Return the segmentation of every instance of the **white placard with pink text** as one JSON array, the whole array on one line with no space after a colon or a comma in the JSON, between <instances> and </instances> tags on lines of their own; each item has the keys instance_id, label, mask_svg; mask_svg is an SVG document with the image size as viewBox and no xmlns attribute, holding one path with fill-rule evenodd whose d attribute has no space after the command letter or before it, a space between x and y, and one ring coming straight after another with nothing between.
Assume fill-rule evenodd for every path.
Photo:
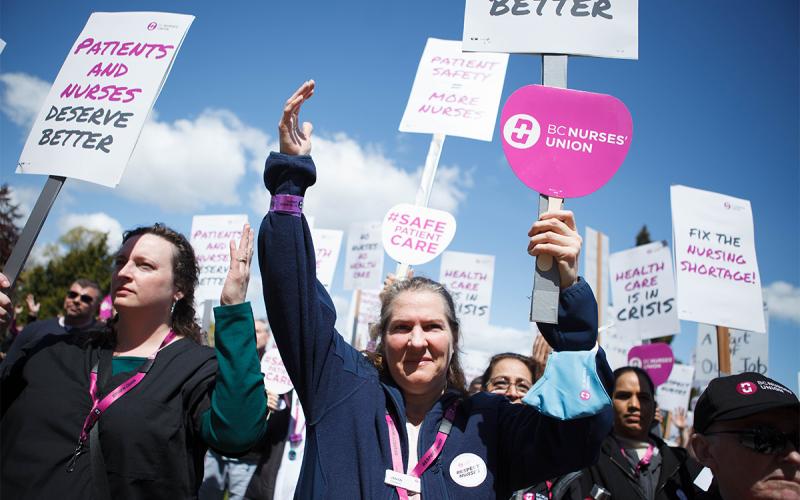
<instances>
[{"instance_id":1,"label":"white placard with pink text","mask_svg":"<svg viewBox=\"0 0 800 500\"><path fill-rule=\"evenodd\" d=\"M489 324L495 257L491 255L486 255L449 251L442 254L439 282L445 286L451 294L455 303L458 320L466 330L476 330Z\"/></svg>"},{"instance_id":2,"label":"white placard with pink text","mask_svg":"<svg viewBox=\"0 0 800 500\"><path fill-rule=\"evenodd\" d=\"M680 408L684 410L688 410L691 390L693 385L694 367L689 365L678 364L674 364L667 381L658 386L656 394L657 403L661 410L668 411L674 411Z\"/></svg>"},{"instance_id":3,"label":"white placard with pink text","mask_svg":"<svg viewBox=\"0 0 800 500\"><path fill-rule=\"evenodd\" d=\"M195 292L195 300L199 303L207 300L218 301L230 266L230 241L233 240L238 245L242 232L243 227L247 222L247 215L241 214L234 215L198 215L193 217L190 241L194 250L200 271L198 287Z\"/></svg>"},{"instance_id":4,"label":"white placard with pink text","mask_svg":"<svg viewBox=\"0 0 800 500\"><path fill-rule=\"evenodd\" d=\"M330 291L334 276L343 237L343 231L339 230L323 229L312 229L311 233L316 255L316 272L317 278L328 291Z\"/></svg>"},{"instance_id":5,"label":"white placard with pink text","mask_svg":"<svg viewBox=\"0 0 800 500\"><path fill-rule=\"evenodd\" d=\"M750 201L721 194L673 184L671 188L671 199L675 261L677 280L678 315L680 319L762 333L766 331L765 319L762 304L762 290L755 248L753 219Z\"/></svg>"},{"instance_id":6,"label":"white placard with pink text","mask_svg":"<svg viewBox=\"0 0 800 500\"><path fill-rule=\"evenodd\" d=\"M429 38L422 55L409 99L399 127L400 131L451 135L487 141L492 140L508 59L508 54L466 53L461 52L461 42Z\"/></svg>"},{"instance_id":7,"label":"white placard with pink text","mask_svg":"<svg viewBox=\"0 0 800 500\"><path fill-rule=\"evenodd\" d=\"M344 282L344 290L379 288L383 285L383 266L384 254L381 237L382 224L380 221L364 223L355 223L350 226L347 239Z\"/></svg>"},{"instance_id":8,"label":"white placard with pink text","mask_svg":"<svg viewBox=\"0 0 800 500\"><path fill-rule=\"evenodd\" d=\"M378 323L381 309L380 295L381 289L359 289L353 291L348 311L347 320L347 330L340 332L345 339L355 348L360 351L365 350L369 350L374 351L376 339L372 338L370 334L370 326Z\"/></svg>"},{"instance_id":9,"label":"white placard with pink text","mask_svg":"<svg viewBox=\"0 0 800 500\"><path fill-rule=\"evenodd\" d=\"M420 265L431 261L443 252L453 239L456 229L456 220L449 212L408 204L398 204L391 208L384 218L382 230L382 239L385 250L396 262L412 265Z\"/></svg>"},{"instance_id":10,"label":"white placard with pink text","mask_svg":"<svg viewBox=\"0 0 800 500\"><path fill-rule=\"evenodd\" d=\"M669 248L664 242L655 242L611 254L609 260L609 266L613 304L613 320L617 330L624 333L629 331L641 339L650 339L680 333L680 325L677 313L671 255Z\"/></svg>"},{"instance_id":11,"label":"white placard with pink text","mask_svg":"<svg viewBox=\"0 0 800 500\"><path fill-rule=\"evenodd\" d=\"M123 13L93 13L69 53L34 123L19 160L17 173L45 174L76 178L110 187L117 185L132 154L148 114L160 92L194 16L154 12L127 12Z\"/></svg>"},{"instance_id":12,"label":"white placard with pink text","mask_svg":"<svg viewBox=\"0 0 800 500\"><path fill-rule=\"evenodd\" d=\"M261 370L264 377L264 382L266 389L273 393L281 395L287 393L293 389L293 384L290 378L277 348L272 348L265 353L261 361Z\"/></svg>"}]
</instances>

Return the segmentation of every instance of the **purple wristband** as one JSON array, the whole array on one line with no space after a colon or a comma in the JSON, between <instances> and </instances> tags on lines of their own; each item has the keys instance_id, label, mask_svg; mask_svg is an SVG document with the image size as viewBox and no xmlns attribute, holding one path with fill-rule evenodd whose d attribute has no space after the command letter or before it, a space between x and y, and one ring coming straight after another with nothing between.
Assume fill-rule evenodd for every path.
<instances>
[{"instance_id":1,"label":"purple wristband","mask_svg":"<svg viewBox=\"0 0 800 500\"><path fill-rule=\"evenodd\" d=\"M270 204L270 212L274 212L287 214L299 217L302 215L303 197L294 195L279 194L272 196Z\"/></svg>"}]
</instances>

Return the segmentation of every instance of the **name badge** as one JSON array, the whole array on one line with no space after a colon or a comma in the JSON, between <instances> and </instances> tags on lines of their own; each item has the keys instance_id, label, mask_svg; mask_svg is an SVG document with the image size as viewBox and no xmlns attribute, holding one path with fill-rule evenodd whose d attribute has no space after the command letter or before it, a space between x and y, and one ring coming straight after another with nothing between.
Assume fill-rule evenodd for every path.
<instances>
[{"instance_id":1,"label":"name badge","mask_svg":"<svg viewBox=\"0 0 800 500\"><path fill-rule=\"evenodd\" d=\"M421 493L421 479L410 475L404 474L390 470L386 470L384 483L394 487L399 487L414 493Z\"/></svg>"}]
</instances>

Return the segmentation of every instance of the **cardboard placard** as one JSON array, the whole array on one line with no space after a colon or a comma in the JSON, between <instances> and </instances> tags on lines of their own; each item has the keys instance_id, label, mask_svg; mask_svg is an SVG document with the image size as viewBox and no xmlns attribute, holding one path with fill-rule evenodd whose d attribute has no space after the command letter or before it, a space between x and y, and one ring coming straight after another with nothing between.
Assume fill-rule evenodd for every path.
<instances>
[{"instance_id":1,"label":"cardboard placard","mask_svg":"<svg viewBox=\"0 0 800 500\"><path fill-rule=\"evenodd\" d=\"M628 59L638 59L638 0L619 0L559 1L537 0L466 0L463 36L464 50L518 53L566 54Z\"/></svg>"},{"instance_id":2,"label":"cardboard placard","mask_svg":"<svg viewBox=\"0 0 800 500\"><path fill-rule=\"evenodd\" d=\"M769 332L761 333L730 329L729 334L729 343L731 358L731 375L745 372L756 372L769 376ZM715 326L698 324L696 345L694 354L695 380L696 387L704 389L710 381L719 375L717 334Z\"/></svg>"},{"instance_id":3,"label":"cardboard placard","mask_svg":"<svg viewBox=\"0 0 800 500\"><path fill-rule=\"evenodd\" d=\"M753 221L750 201L721 194L673 184L671 191L674 248L677 279L678 315L679 319L763 333L767 330L762 305L762 291L755 249Z\"/></svg>"},{"instance_id":4,"label":"cardboard placard","mask_svg":"<svg viewBox=\"0 0 800 500\"><path fill-rule=\"evenodd\" d=\"M488 325L490 317L495 256L447 251L442 254L439 282L443 284L451 294L456 306L457 318L467 331L475 330Z\"/></svg>"},{"instance_id":5,"label":"cardboard placard","mask_svg":"<svg viewBox=\"0 0 800 500\"><path fill-rule=\"evenodd\" d=\"M207 300L218 301L230 266L230 241L234 240L237 245L242 235L242 228L247 222L247 215L242 214L234 215L197 215L192 218L191 241L200 270L198 287L195 292L195 299L198 303Z\"/></svg>"},{"instance_id":6,"label":"cardboard placard","mask_svg":"<svg viewBox=\"0 0 800 500\"><path fill-rule=\"evenodd\" d=\"M261 361L261 370L264 376L264 383L266 388L271 392L278 394L285 394L293 389L293 384L286 370L279 352L277 348L272 348L265 353Z\"/></svg>"},{"instance_id":7,"label":"cardboard placard","mask_svg":"<svg viewBox=\"0 0 800 500\"><path fill-rule=\"evenodd\" d=\"M370 345L377 343L377 338L372 338L370 330L370 326L378 323L380 316L380 312L381 304L379 295L382 289L360 289L354 291L351 297L348 313L348 326L353 326L354 331L341 332L343 336L352 346L358 350L370 350ZM358 314L358 318L355 317L357 308ZM374 350L374 344L371 350Z\"/></svg>"},{"instance_id":8,"label":"cardboard placard","mask_svg":"<svg viewBox=\"0 0 800 500\"><path fill-rule=\"evenodd\" d=\"M663 384L668 379L674 364L674 356L669 345L665 343L654 343L635 346L629 351L628 358L628 365L641 368L647 372L656 386Z\"/></svg>"},{"instance_id":9,"label":"cardboard placard","mask_svg":"<svg viewBox=\"0 0 800 500\"><path fill-rule=\"evenodd\" d=\"M408 204L398 204L391 208L384 218L382 230L382 239L385 250L394 260L405 264L418 265L430 262L444 251L453 239L456 229L456 220L449 212Z\"/></svg>"},{"instance_id":10,"label":"cardboard placard","mask_svg":"<svg viewBox=\"0 0 800 500\"><path fill-rule=\"evenodd\" d=\"M488 141L492 139L505 76L508 58L508 54L474 53L462 53L461 42L429 38L422 55L408 102L399 127L401 132L438 133Z\"/></svg>"},{"instance_id":11,"label":"cardboard placard","mask_svg":"<svg viewBox=\"0 0 800 500\"><path fill-rule=\"evenodd\" d=\"M600 345L606 353L607 361L612 370L628 365L628 354L633 347L641 344L641 339L637 334L635 330L627 329L621 330L617 329L615 323L599 331L600 337Z\"/></svg>"},{"instance_id":12,"label":"cardboard placard","mask_svg":"<svg viewBox=\"0 0 800 500\"><path fill-rule=\"evenodd\" d=\"M383 281L383 268L384 252L381 239L382 222L378 222L355 223L350 226L347 239L344 282L343 289L348 290L363 288L379 288Z\"/></svg>"},{"instance_id":13,"label":"cardboard placard","mask_svg":"<svg viewBox=\"0 0 800 500\"><path fill-rule=\"evenodd\" d=\"M661 410L666 411L674 411L679 408L686 410L689 408L689 403L694 375L694 367L688 365L676 364L675 363L667 380L658 387L656 394L656 400Z\"/></svg>"},{"instance_id":14,"label":"cardboard placard","mask_svg":"<svg viewBox=\"0 0 800 500\"><path fill-rule=\"evenodd\" d=\"M329 292L333 281L339 254L343 237L343 231L339 230L323 229L312 229L311 233L316 255L316 272L317 278Z\"/></svg>"},{"instance_id":15,"label":"cardboard placard","mask_svg":"<svg viewBox=\"0 0 800 500\"><path fill-rule=\"evenodd\" d=\"M128 12L124 13L93 13L69 53L34 123L20 157L17 173L44 174L76 178L110 187L117 185L130 158L148 114L161 90L184 38L195 16L153 12Z\"/></svg>"},{"instance_id":16,"label":"cardboard placard","mask_svg":"<svg viewBox=\"0 0 800 500\"><path fill-rule=\"evenodd\" d=\"M675 288L670 250L664 242L654 242L610 255L610 271L615 325L618 331L633 330L640 339L650 339L679 333L680 329L675 298Z\"/></svg>"},{"instance_id":17,"label":"cardboard placard","mask_svg":"<svg viewBox=\"0 0 800 500\"><path fill-rule=\"evenodd\" d=\"M544 195L560 198L580 197L594 192L610 180L624 160L631 144L633 127L631 115L623 103L612 96L537 85L529 85L516 90L504 105L501 116L502 143L505 155L513 171L524 184Z\"/></svg>"}]
</instances>

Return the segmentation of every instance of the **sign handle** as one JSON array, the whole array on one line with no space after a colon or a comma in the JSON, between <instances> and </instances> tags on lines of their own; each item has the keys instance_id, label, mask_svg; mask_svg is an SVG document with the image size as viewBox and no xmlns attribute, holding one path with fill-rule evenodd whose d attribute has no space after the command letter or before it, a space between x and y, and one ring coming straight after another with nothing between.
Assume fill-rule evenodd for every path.
<instances>
[{"instance_id":1,"label":"sign handle","mask_svg":"<svg viewBox=\"0 0 800 500\"><path fill-rule=\"evenodd\" d=\"M10 289L13 289L44 223L54 202L65 182L66 177L50 175L46 182L14 248L8 260L4 265L3 272L11 283Z\"/></svg>"},{"instance_id":2,"label":"sign handle","mask_svg":"<svg viewBox=\"0 0 800 500\"><path fill-rule=\"evenodd\" d=\"M730 331L728 327L716 326L718 354L718 376L724 376L731 374Z\"/></svg>"},{"instance_id":3,"label":"sign handle","mask_svg":"<svg viewBox=\"0 0 800 500\"><path fill-rule=\"evenodd\" d=\"M603 294L604 290L603 285L603 251L602 253L603 245L603 239L604 235L599 230L597 233L597 241L596 250L597 254L596 265L596 285L597 295L596 299L598 306L598 326L603 325L604 316L605 312L604 309ZM599 332L598 334L598 342L600 341Z\"/></svg>"},{"instance_id":4,"label":"sign handle","mask_svg":"<svg viewBox=\"0 0 800 500\"><path fill-rule=\"evenodd\" d=\"M442 148L446 135L438 133L432 135L420 184L416 195L415 202L416 205L426 207L428 206L437 170ZM397 280L402 280L406 279L409 271L409 265L405 263L398 263L396 268L395 275Z\"/></svg>"},{"instance_id":5,"label":"sign handle","mask_svg":"<svg viewBox=\"0 0 800 500\"><path fill-rule=\"evenodd\" d=\"M530 321L557 324L558 304L560 289L560 277L557 266L553 265L552 256L540 256L536 258L533 288L531 299ZM542 54L542 85L561 88L567 88L567 69L568 55ZM539 205L539 215L545 211L560 209L563 200L559 198L552 198L540 194Z\"/></svg>"},{"instance_id":6,"label":"sign handle","mask_svg":"<svg viewBox=\"0 0 800 500\"><path fill-rule=\"evenodd\" d=\"M360 288L355 290L355 298L354 317L352 326L351 345L352 346L360 350L356 343L358 339L357 334L359 319L361 302L361 298L362 292Z\"/></svg>"}]
</instances>

